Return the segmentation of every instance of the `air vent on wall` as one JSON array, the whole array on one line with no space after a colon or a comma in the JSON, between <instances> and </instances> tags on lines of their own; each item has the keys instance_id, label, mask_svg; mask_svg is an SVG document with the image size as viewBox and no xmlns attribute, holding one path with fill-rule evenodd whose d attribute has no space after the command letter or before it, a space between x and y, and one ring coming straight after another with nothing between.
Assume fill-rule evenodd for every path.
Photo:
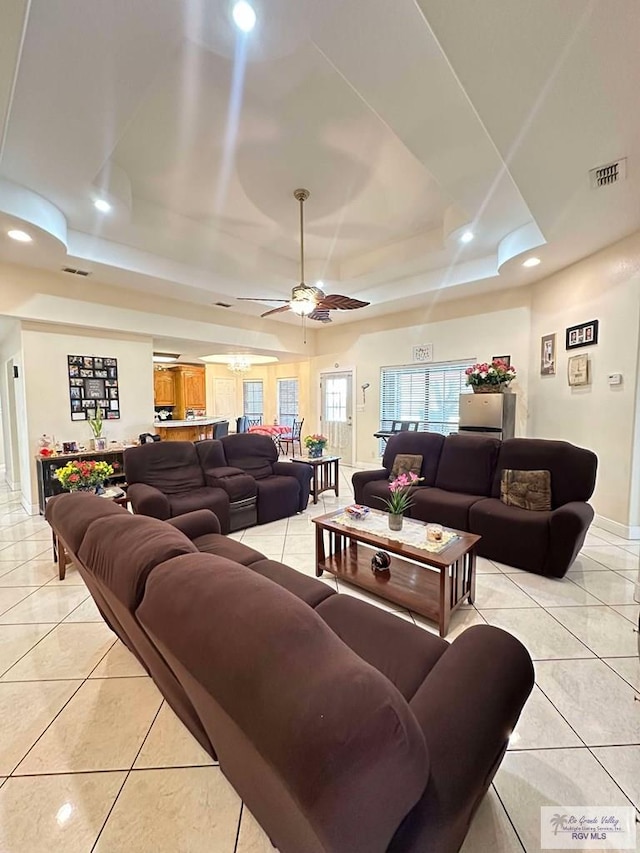
<instances>
[{"instance_id":1,"label":"air vent on wall","mask_svg":"<svg viewBox=\"0 0 640 853\"><path fill-rule=\"evenodd\" d=\"M69 274L77 275L82 277L86 277L92 274L88 271L76 268L68 267L62 267L62 271Z\"/></svg>"},{"instance_id":2,"label":"air vent on wall","mask_svg":"<svg viewBox=\"0 0 640 853\"><path fill-rule=\"evenodd\" d=\"M226 303L218 301L219 302L214 303L215 306L225 308L230 308L231 306L231 304Z\"/></svg>"},{"instance_id":3,"label":"air vent on wall","mask_svg":"<svg viewBox=\"0 0 640 853\"><path fill-rule=\"evenodd\" d=\"M589 171L590 183L592 189L610 185L626 179L626 157L619 160L593 169Z\"/></svg>"}]
</instances>

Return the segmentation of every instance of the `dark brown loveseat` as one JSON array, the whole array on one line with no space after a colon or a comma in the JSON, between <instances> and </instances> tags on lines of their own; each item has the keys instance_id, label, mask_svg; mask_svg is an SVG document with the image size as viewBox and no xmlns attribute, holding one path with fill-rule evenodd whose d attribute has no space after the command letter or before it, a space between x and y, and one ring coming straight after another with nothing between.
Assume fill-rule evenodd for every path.
<instances>
[{"instance_id":1,"label":"dark brown loveseat","mask_svg":"<svg viewBox=\"0 0 640 853\"><path fill-rule=\"evenodd\" d=\"M583 543L594 513L588 502L595 485L597 458L594 453L566 442L537 439L512 439L504 441L479 435L453 435L446 437L436 433L401 433L389 439L383 459L383 469L355 473L352 477L356 502L383 509L381 498L388 496L388 486L395 457L399 454L422 455L422 480L414 492L414 504L409 514L413 517L482 535L477 551L479 555L522 569L547 576L562 577L575 559ZM500 500L501 474L504 469L521 470L549 470L551 477L551 511L534 511L506 505Z\"/></svg>"},{"instance_id":2,"label":"dark brown loveseat","mask_svg":"<svg viewBox=\"0 0 640 853\"><path fill-rule=\"evenodd\" d=\"M168 523L133 515L94 496L73 494L56 497L47 504L47 517L70 552L106 620L148 670L175 711L209 752L218 756L220 766L281 853L424 853L453 853L459 849L475 811L494 776L533 681L532 661L523 646L509 634L491 626L472 627L451 644L374 607L331 590L327 585L220 536L216 518L208 511L192 513Z\"/></svg>"},{"instance_id":3,"label":"dark brown loveseat","mask_svg":"<svg viewBox=\"0 0 640 853\"><path fill-rule=\"evenodd\" d=\"M160 442L146 444L124 450L124 468L129 486L127 494L135 513L165 520L178 515L200 509L208 509L217 514L223 533L288 517L306 509L312 469L304 464L279 462L277 449L270 437L261 435L243 434L225 436L221 440Z\"/></svg>"}]
</instances>

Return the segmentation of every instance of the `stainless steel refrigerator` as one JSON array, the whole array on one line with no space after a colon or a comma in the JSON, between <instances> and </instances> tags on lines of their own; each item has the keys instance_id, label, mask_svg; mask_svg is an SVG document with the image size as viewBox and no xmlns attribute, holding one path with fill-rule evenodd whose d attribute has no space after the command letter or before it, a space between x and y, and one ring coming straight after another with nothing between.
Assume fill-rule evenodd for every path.
<instances>
[{"instance_id":1,"label":"stainless steel refrigerator","mask_svg":"<svg viewBox=\"0 0 640 853\"><path fill-rule=\"evenodd\" d=\"M469 394L460 394L459 403L459 433L480 433L494 436L501 439L514 438L515 422L516 395L512 393L503 393Z\"/></svg>"}]
</instances>

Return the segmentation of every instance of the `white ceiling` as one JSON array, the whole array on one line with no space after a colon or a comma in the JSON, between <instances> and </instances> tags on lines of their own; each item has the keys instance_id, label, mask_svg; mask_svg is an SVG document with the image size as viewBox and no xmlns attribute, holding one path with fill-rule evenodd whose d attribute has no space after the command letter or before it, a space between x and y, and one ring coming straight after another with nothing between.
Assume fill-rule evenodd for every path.
<instances>
[{"instance_id":1,"label":"white ceiling","mask_svg":"<svg viewBox=\"0 0 640 853\"><path fill-rule=\"evenodd\" d=\"M640 227L639 116L634 104L640 87L640 5L634 0L493 0L488 4L457 0L254 0L259 24L245 40L232 28L227 0L138 0L134 3L87 0L3 0L0 17L0 259L58 270L65 264L91 270L94 279L203 304L228 301L234 311L258 315L266 305L234 301L237 296L284 298L298 281L298 211L292 193L300 185L312 191L306 206L307 280L323 279L327 291L356 296L373 304L357 312L333 312L337 323L420 306L421 294L437 290L444 296L483 280L499 288L525 284L561 268ZM627 156L628 180L595 192L589 188L588 169ZM20 224L35 235L34 244L18 246L6 238L6 228ZM115 205L108 215L98 214L91 201L101 193ZM543 264L525 271L520 262L533 247ZM456 239L466 226L477 236L465 247ZM299 322L288 313L267 322Z\"/></svg>"}]
</instances>

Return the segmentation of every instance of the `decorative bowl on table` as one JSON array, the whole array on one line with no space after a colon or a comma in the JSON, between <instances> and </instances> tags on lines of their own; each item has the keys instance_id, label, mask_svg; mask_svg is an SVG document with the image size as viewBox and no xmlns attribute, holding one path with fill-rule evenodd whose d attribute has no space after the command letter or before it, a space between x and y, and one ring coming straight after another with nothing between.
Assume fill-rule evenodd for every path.
<instances>
[{"instance_id":1,"label":"decorative bowl on table","mask_svg":"<svg viewBox=\"0 0 640 853\"><path fill-rule=\"evenodd\" d=\"M366 518L370 512L370 508L363 505L355 504L346 507L345 512L349 517L355 520L362 520Z\"/></svg>"}]
</instances>

